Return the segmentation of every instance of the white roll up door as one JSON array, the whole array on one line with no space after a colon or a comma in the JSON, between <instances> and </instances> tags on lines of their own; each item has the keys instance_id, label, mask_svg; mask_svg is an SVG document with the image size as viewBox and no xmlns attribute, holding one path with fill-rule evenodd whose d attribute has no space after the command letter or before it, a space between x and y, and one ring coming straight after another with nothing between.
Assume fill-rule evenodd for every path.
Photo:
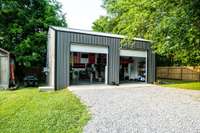
<instances>
[{"instance_id":1,"label":"white roll up door","mask_svg":"<svg viewBox=\"0 0 200 133\"><path fill-rule=\"evenodd\" d=\"M91 53L95 53L108 54L108 47L100 46L85 45L84 44L82 45L76 44L72 44L71 47L71 52L80 52Z\"/></svg>"},{"instance_id":2,"label":"white roll up door","mask_svg":"<svg viewBox=\"0 0 200 133\"><path fill-rule=\"evenodd\" d=\"M124 56L133 57L142 57L146 58L147 56L147 51L143 51L133 50L120 50L120 56Z\"/></svg>"},{"instance_id":3,"label":"white roll up door","mask_svg":"<svg viewBox=\"0 0 200 133\"><path fill-rule=\"evenodd\" d=\"M109 83L108 82L108 47L104 46L87 45L83 44L82 45L80 44L71 44L70 52L71 50L71 52L75 52L90 53L105 54L107 55L107 61L106 61L107 63L105 69L105 84Z\"/></svg>"}]
</instances>

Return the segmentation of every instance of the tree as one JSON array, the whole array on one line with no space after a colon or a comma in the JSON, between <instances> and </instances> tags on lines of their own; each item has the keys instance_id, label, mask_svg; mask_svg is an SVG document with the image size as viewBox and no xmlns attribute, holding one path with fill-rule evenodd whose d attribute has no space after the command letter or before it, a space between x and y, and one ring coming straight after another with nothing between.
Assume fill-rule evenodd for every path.
<instances>
[{"instance_id":1,"label":"tree","mask_svg":"<svg viewBox=\"0 0 200 133\"><path fill-rule=\"evenodd\" d=\"M115 22L111 21L110 21L109 17L105 16L101 16L98 20L95 21L95 24L94 22L92 28L94 31L107 32L112 32L113 23Z\"/></svg>"},{"instance_id":2,"label":"tree","mask_svg":"<svg viewBox=\"0 0 200 133\"><path fill-rule=\"evenodd\" d=\"M199 0L190 0L192 1L184 0L147 0L104 0L103 6L107 11L108 13L106 21L102 16L94 22L93 30L98 30L99 26L104 25L108 25L111 27L104 26L103 31L126 35L128 36L128 40L132 40L133 37L139 37L149 39L154 41L153 47L156 53L160 55L160 56L164 56L173 61L173 65L200 65L200 8L199 10L200 4Z\"/></svg>"},{"instance_id":3,"label":"tree","mask_svg":"<svg viewBox=\"0 0 200 133\"><path fill-rule=\"evenodd\" d=\"M65 17L63 13L62 15L61 9L61 5L55 0L0 0L0 47L5 49L9 51L15 55L17 64L24 67L35 66L44 66L45 62L47 41L47 33L49 25L66 26Z\"/></svg>"}]
</instances>

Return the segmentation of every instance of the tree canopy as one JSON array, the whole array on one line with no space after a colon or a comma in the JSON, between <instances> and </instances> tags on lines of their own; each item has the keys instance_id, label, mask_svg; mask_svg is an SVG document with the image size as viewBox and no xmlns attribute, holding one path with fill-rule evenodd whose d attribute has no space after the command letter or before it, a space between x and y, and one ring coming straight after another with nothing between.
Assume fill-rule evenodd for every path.
<instances>
[{"instance_id":1,"label":"tree canopy","mask_svg":"<svg viewBox=\"0 0 200 133\"><path fill-rule=\"evenodd\" d=\"M9 51L15 55L17 63L26 66L34 66L38 65L40 66L44 65L45 57L46 53L47 39L47 33L49 25L66 26L65 17L63 13L62 15L61 9L61 5L55 0L0 0L0 47L5 49Z\"/></svg>"},{"instance_id":2,"label":"tree canopy","mask_svg":"<svg viewBox=\"0 0 200 133\"><path fill-rule=\"evenodd\" d=\"M138 37L153 40L153 49L158 55L166 57L173 61L173 65L200 65L200 4L200 0L103 0L103 6L107 12L107 16L102 16L93 23L93 30L95 31L110 32L120 34L127 35L130 40L134 37Z\"/></svg>"}]
</instances>

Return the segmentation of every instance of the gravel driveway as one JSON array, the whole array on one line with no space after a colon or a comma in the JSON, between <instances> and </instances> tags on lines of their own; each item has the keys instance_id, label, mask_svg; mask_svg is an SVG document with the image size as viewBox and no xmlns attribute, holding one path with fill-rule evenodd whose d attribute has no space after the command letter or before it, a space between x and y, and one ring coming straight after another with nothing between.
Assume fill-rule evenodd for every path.
<instances>
[{"instance_id":1,"label":"gravel driveway","mask_svg":"<svg viewBox=\"0 0 200 133\"><path fill-rule=\"evenodd\" d=\"M158 87L160 86L141 84L136 85L126 84L128 85L112 86L99 85L85 86L73 86L69 88L84 101L85 102L92 114L92 119L88 123L84 129L84 133L200 133L200 91L193 91L177 89Z\"/></svg>"}]
</instances>

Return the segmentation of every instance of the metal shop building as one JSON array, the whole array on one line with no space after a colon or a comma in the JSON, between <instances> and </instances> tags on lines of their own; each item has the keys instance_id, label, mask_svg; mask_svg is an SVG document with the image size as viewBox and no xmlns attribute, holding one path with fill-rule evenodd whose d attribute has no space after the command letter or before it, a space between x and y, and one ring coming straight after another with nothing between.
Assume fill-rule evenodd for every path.
<instances>
[{"instance_id":1,"label":"metal shop building","mask_svg":"<svg viewBox=\"0 0 200 133\"><path fill-rule=\"evenodd\" d=\"M95 32L82 30L73 29L58 27L51 26L49 29L48 36L47 59L47 76L48 86L53 89L59 89L75 84L107 84L111 85L115 84L117 85L121 83L131 83L142 82L151 83L155 81L155 55L151 49L151 41L143 39L138 38L134 38L133 42L127 45L121 44L121 40L125 38L124 36L112 34Z\"/></svg>"}]
</instances>

